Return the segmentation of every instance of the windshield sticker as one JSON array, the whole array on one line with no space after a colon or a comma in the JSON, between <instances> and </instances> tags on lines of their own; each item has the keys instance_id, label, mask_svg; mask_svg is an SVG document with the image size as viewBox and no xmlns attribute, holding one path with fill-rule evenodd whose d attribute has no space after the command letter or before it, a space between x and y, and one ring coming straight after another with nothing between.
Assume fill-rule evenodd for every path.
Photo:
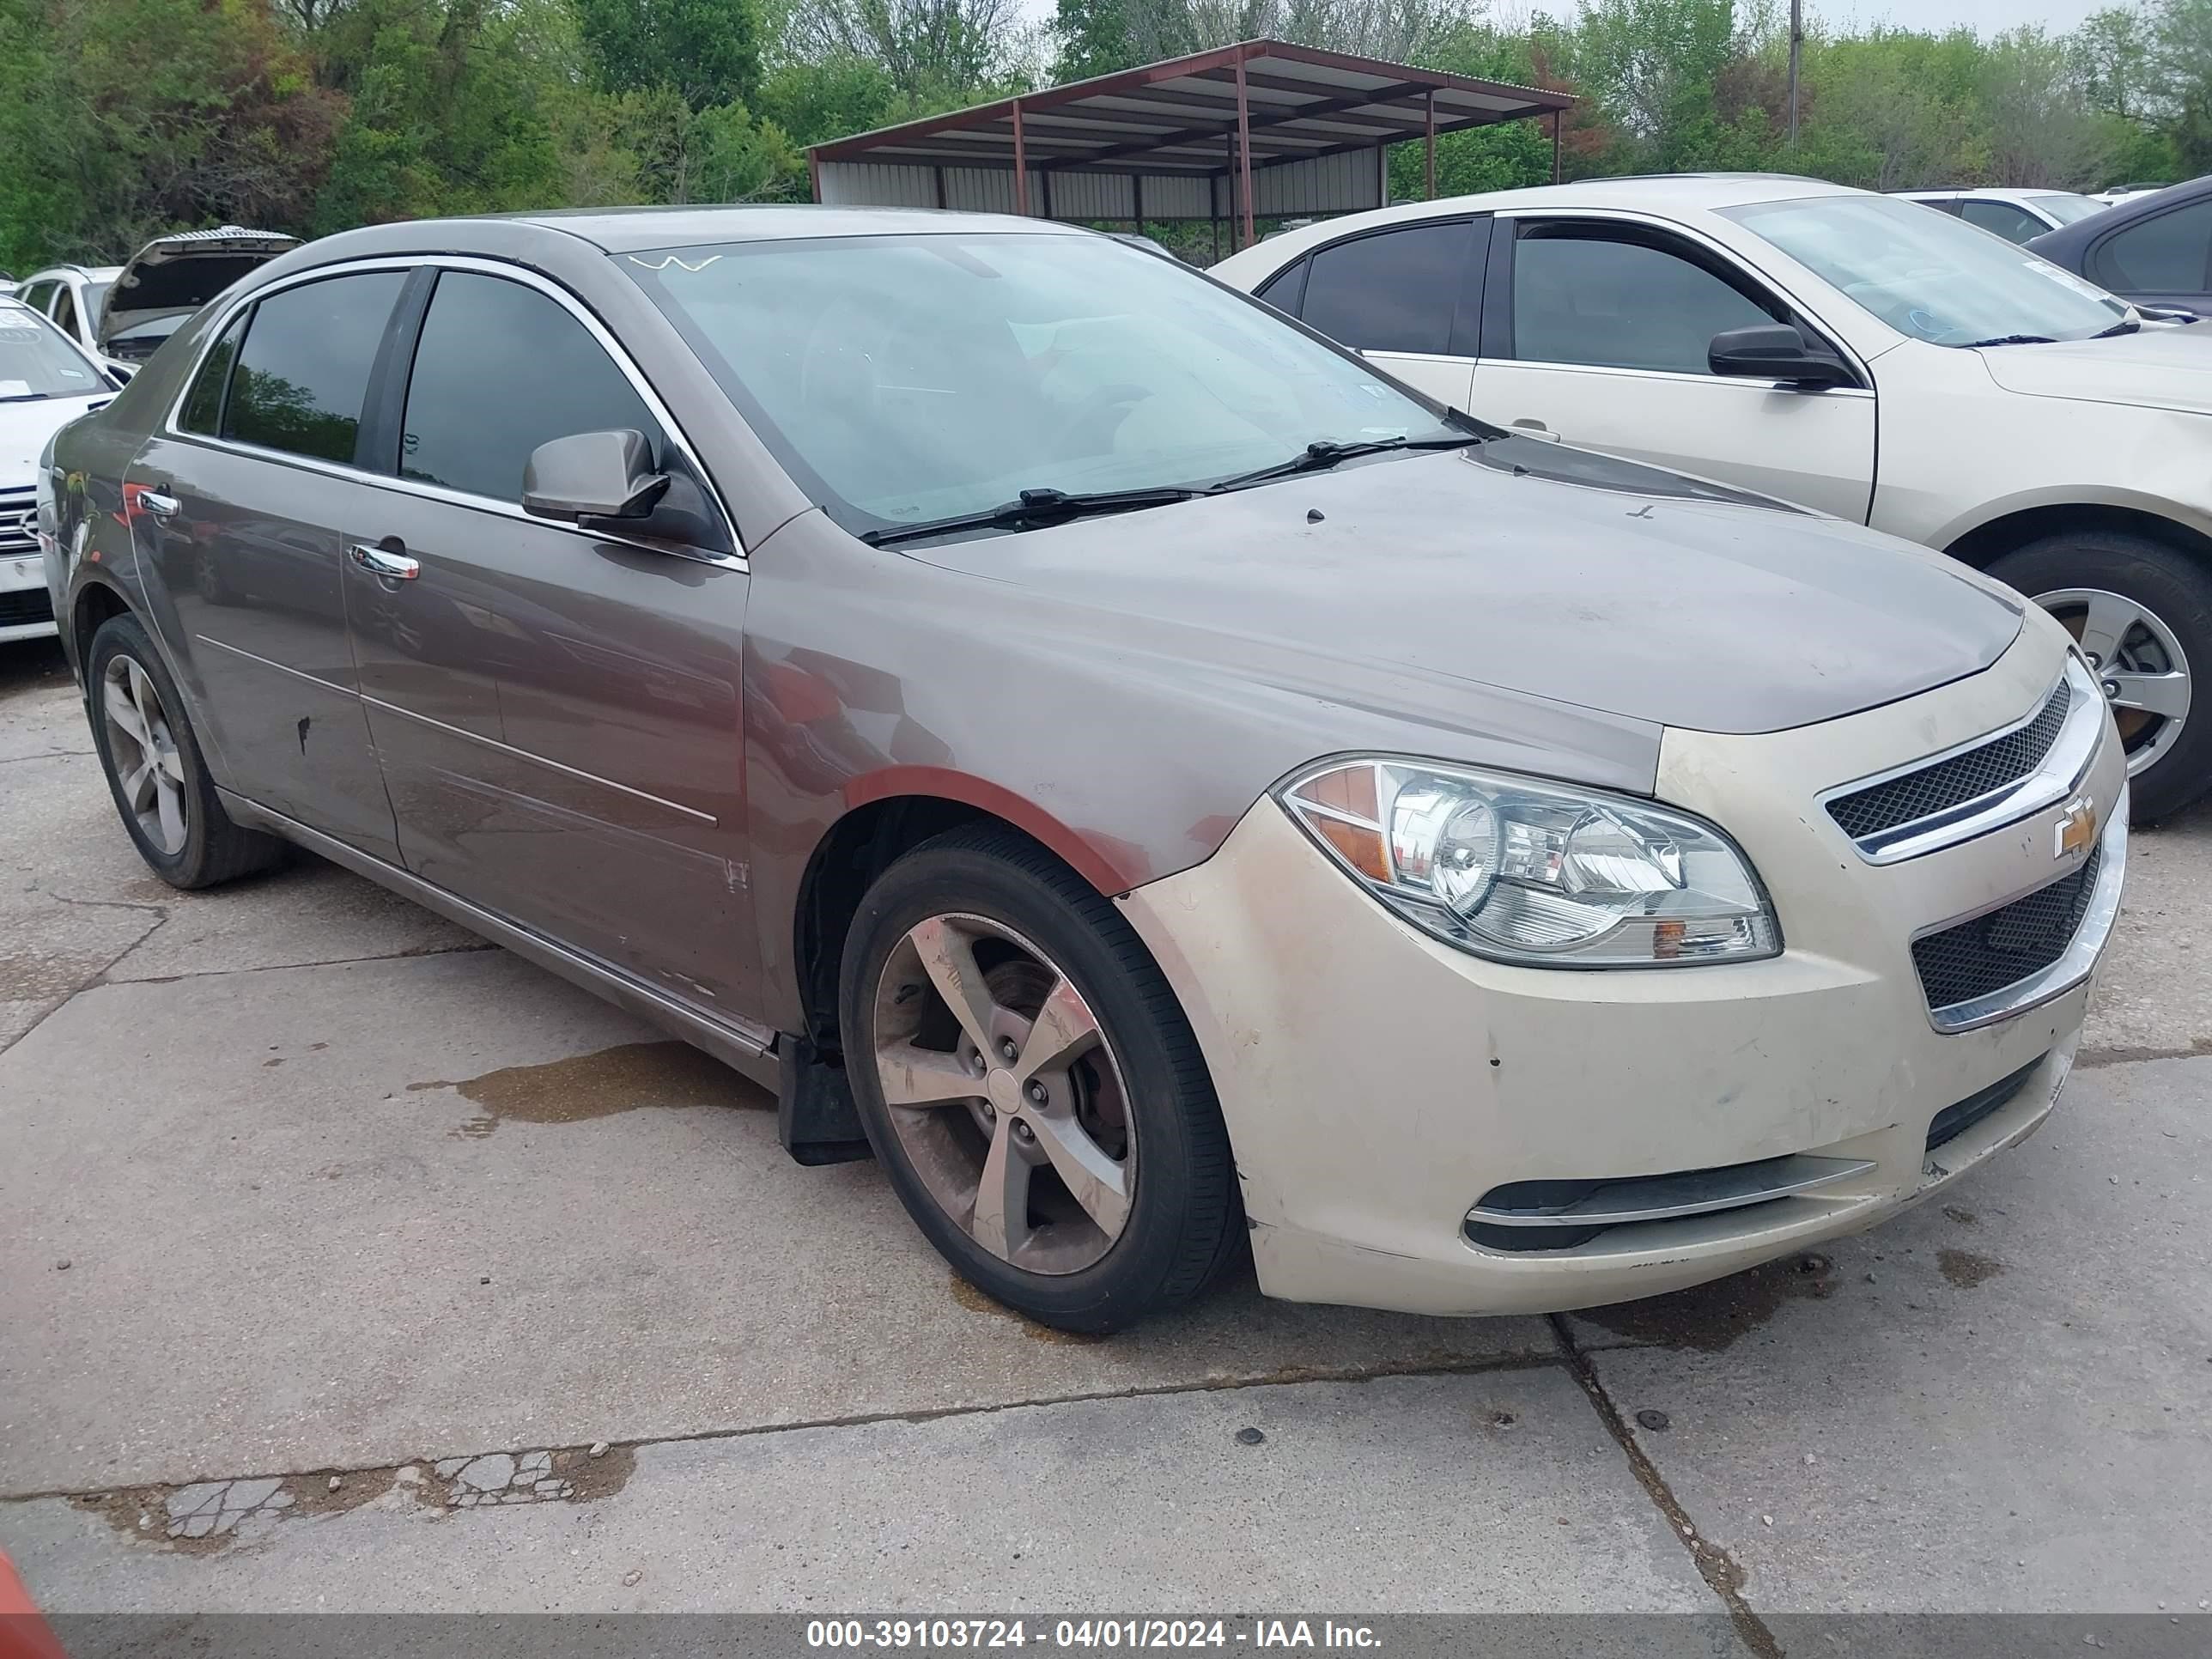
<instances>
[{"instance_id":1,"label":"windshield sticker","mask_svg":"<svg viewBox=\"0 0 2212 1659\"><path fill-rule=\"evenodd\" d=\"M31 388L27 380L0 380L0 399L16 398L28 398L31 394Z\"/></svg>"},{"instance_id":2,"label":"windshield sticker","mask_svg":"<svg viewBox=\"0 0 2212 1659\"><path fill-rule=\"evenodd\" d=\"M2026 267L2034 273L2084 296L2102 302L2109 301L2114 297L2100 288L2053 264L2037 258L2030 261Z\"/></svg>"},{"instance_id":3,"label":"windshield sticker","mask_svg":"<svg viewBox=\"0 0 2212 1659\"><path fill-rule=\"evenodd\" d=\"M0 328L36 333L40 326L27 312L19 312L9 309L0 309Z\"/></svg>"}]
</instances>

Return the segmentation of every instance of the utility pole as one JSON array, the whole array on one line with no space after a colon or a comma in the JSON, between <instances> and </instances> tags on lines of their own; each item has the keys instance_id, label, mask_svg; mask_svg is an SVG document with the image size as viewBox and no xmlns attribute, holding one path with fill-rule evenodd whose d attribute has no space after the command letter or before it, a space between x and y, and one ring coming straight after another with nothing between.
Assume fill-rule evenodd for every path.
<instances>
[{"instance_id":1,"label":"utility pole","mask_svg":"<svg viewBox=\"0 0 2212 1659\"><path fill-rule=\"evenodd\" d=\"M1788 140L1793 151L1797 144L1799 125L1801 49L1802 39L1802 0L1790 0L1790 30L1788 64Z\"/></svg>"}]
</instances>

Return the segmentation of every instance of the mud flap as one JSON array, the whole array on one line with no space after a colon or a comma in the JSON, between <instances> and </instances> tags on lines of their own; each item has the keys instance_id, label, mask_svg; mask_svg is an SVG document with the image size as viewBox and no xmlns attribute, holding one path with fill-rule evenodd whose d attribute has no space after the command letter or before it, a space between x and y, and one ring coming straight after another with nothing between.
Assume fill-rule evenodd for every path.
<instances>
[{"instance_id":1,"label":"mud flap","mask_svg":"<svg viewBox=\"0 0 2212 1659\"><path fill-rule=\"evenodd\" d=\"M841 1059L826 1056L809 1040L784 1032L776 1044L781 1060L779 1098L779 1135L784 1147L798 1164L811 1166L872 1158L872 1151L852 1098Z\"/></svg>"}]
</instances>

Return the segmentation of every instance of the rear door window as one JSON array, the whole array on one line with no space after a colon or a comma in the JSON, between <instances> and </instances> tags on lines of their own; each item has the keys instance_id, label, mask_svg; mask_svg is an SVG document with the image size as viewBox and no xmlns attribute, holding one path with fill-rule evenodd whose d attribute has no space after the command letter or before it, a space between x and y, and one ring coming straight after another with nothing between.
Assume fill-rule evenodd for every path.
<instances>
[{"instance_id":1,"label":"rear door window","mask_svg":"<svg viewBox=\"0 0 2212 1659\"><path fill-rule=\"evenodd\" d=\"M1426 222L1357 238L1322 249L1310 259L1299 315L1310 327L1354 349L1443 355L1452 351L1455 312L1466 281L1474 235L1467 221Z\"/></svg>"},{"instance_id":2,"label":"rear door window","mask_svg":"<svg viewBox=\"0 0 2212 1659\"><path fill-rule=\"evenodd\" d=\"M2208 264L2212 264L2212 199L2172 210L2112 234L2097 249L2095 277L2108 287L2126 292L2198 293L2207 289Z\"/></svg>"},{"instance_id":3,"label":"rear door window","mask_svg":"<svg viewBox=\"0 0 2212 1659\"><path fill-rule=\"evenodd\" d=\"M1961 204L1959 215L1968 222L2017 243L2023 243L2051 228L2017 205L1997 200L1969 198Z\"/></svg>"},{"instance_id":4,"label":"rear door window","mask_svg":"<svg viewBox=\"0 0 2212 1659\"><path fill-rule=\"evenodd\" d=\"M451 270L441 274L416 349L403 425L399 471L404 477L502 501L519 502L531 453L549 441L584 432L627 428L641 431L661 456L663 434L629 380L586 328L561 305L530 287L498 277Z\"/></svg>"},{"instance_id":5,"label":"rear door window","mask_svg":"<svg viewBox=\"0 0 2212 1659\"><path fill-rule=\"evenodd\" d=\"M222 423L224 438L314 459L353 465L370 374L406 275L395 270L318 280L280 291L256 303L234 372Z\"/></svg>"}]
</instances>

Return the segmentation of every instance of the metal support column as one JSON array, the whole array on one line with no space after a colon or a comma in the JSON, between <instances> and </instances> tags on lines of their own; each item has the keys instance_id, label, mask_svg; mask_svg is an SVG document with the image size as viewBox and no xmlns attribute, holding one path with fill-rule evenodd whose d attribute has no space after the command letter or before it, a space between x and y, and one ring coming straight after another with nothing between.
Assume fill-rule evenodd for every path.
<instances>
[{"instance_id":1,"label":"metal support column","mask_svg":"<svg viewBox=\"0 0 2212 1659\"><path fill-rule=\"evenodd\" d=\"M1562 173L1561 160L1561 126L1563 112L1555 108L1552 113L1552 182L1555 184L1561 182Z\"/></svg>"},{"instance_id":2,"label":"metal support column","mask_svg":"<svg viewBox=\"0 0 2212 1659\"><path fill-rule=\"evenodd\" d=\"M1011 107L1014 151L1014 181L1016 211L1018 216L1028 216L1030 210L1022 103L1017 98Z\"/></svg>"},{"instance_id":3,"label":"metal support column","mask_svg":"<svg viewBox=\"0 0 2212 1659\"><path fill-rule=\"evenodd\" d=\"M1239 175L1242 182L1243 246L1249 247L1255 240L1253 206L1249 143L1249 124L1246 70L1243 58L1239 56L1236 68L1236 84L1238 122L1237 143Z\"/></svg>"},{"instance_id":4,"label":"metal support column","mask_svg":"<svg viewBox=\"0 0 2212 1659\"><path fill-rule=\"evenodd\" d=\"M1434 94L1431 90L1425 98L1425 125L1424 157L1425 199L1434 200L1437 193L1436 172L1436 139Z\"/></svg>"}]
</instances>

